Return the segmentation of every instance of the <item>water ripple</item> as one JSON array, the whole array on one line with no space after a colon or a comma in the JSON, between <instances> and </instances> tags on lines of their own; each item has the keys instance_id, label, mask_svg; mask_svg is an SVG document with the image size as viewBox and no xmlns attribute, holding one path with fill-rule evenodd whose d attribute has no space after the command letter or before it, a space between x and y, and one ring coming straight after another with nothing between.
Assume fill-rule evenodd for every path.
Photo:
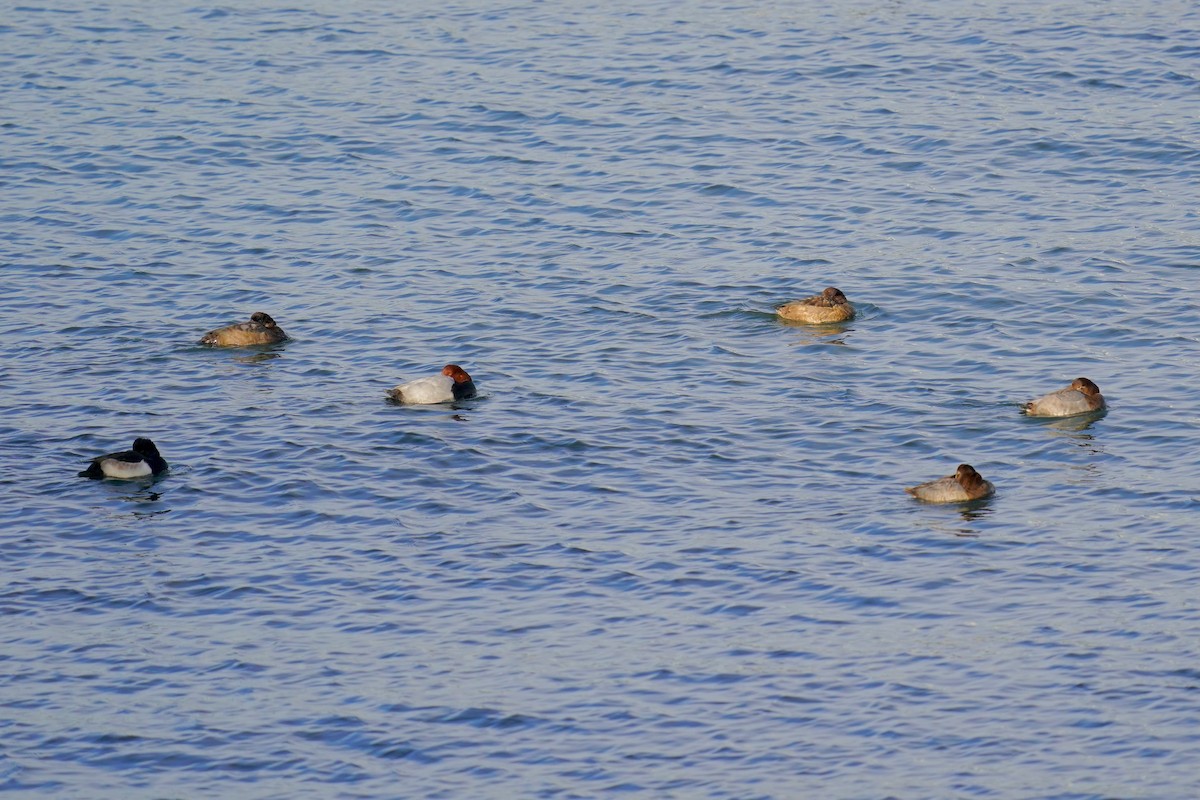
<instances>
[{"instance_id":1,"label":"water ripple","mask_svg":"<svg viewBox=\"0 0 1200 800\"><path fill-rule=\"evenodd\" d=\"M1188 8L1010 5L998 14L858 2L822 9L720 5L334 8L14 7L0 26L5 190L1 201L6 406L0 426L0 551L5 555L2 790L61 798L194 795L392 797L399 767L411 796L665 797L905 796L1189 796L1197 753L1193 536L1200 486L1189 470L1199 412L1184 375L1197 358L1193 195L1200 152L1182 122L1192 107L1195 13ZM157 482L87 482L74 476L95 455L127 447L136 435L155 439L173 468ZM418 409L387 403L386 389L455 361L475 375L479 398ZM900 488L947 473L966 460L998 485L995 498L960 508L915 504ZM1110 398L1108 413L1058 421L1022 418L1019 405L1085 374ZM779 322L773 307L834 284L858 306L854 321L816 329ZM279 346L211 351L198 337L258 309L270 312L293 338Z\"/></svg>"}]
</instances>

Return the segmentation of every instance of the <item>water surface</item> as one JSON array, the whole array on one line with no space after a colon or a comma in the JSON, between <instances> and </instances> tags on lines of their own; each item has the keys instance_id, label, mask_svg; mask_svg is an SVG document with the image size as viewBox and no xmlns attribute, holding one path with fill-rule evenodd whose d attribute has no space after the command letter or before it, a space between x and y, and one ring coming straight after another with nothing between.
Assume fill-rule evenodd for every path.
<instances>
[{"instance_id":1,"label":"water surface","mask_svg":"<svg viewBox=\"0 0 1200 800\"><path fill-rule=\"evenodd\" d=\"M324 3L146 7L120 0L94 7L11 6L0 23L2 219L0 549L5 567L0 685L0 787L13 795L66 798L193 797L1168 798L1194 794L1200 757L1197 451L1197 178L1197 15L1189 4L855 2L834 7L706 3ZM93 455L127 447L136 435L155 439L173 470L156 484L83 481L74 475ZM385 402L388 387L460 362L482 393L454 407L402 408ZM1110 398L1108 414L1059 422L1023 419L1018 404L1085 374ZM994 499L965 508L916 504L901 488L948 473L965 460L999 487ZM779 323L770 309L833 284L860 309L853 323L817 329ZM294 339L277 347L209 351L194 344L202 333L267 310Z\"/></svg>"}]
</instances>

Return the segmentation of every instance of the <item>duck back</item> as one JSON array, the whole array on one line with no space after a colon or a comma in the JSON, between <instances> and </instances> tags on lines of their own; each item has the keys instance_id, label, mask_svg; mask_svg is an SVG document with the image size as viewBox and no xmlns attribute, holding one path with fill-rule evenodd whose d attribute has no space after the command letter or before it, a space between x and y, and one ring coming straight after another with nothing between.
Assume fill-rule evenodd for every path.
<instances>
[{"instance_id":1,"label":"duck back","mask_svg":"<svg viewBox=\"0 0 1200 800\"><path fill-rule=\"evenodd\" d=\"M1103 397L1098 391L1086 392L1072 386L1047 394L1028 403L1022 408L1027 415L1041 417L1064 417L1088 413L1104 409L1106 405Z\"/></svg>"},{"instance_id":2,"label":"duck back","mask_svg":"<svg viewBox=\"0 0 1200 800\"><path fill-rule=\"evenodd\" d=\"M408 404L433 404L447 402L456 399L454 392L455 381L449 376L440 374L416 379L393 388L388 395L396 402Z\"/></svg>"}]
</instances>

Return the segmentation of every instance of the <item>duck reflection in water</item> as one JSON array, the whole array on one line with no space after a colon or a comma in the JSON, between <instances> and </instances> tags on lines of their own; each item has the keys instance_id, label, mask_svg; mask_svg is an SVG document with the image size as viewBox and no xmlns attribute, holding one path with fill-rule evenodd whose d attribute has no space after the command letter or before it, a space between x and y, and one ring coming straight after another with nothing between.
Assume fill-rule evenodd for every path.
<instances>
[{"instance_id":1,"label":"duck reflection in water","mask_svg":"<svg viewBox=\"0 0 1200 800\"><path fill-rule=\"evenodd\" d=\"M993 514L994 510L990 506L992 496L979 500L970 502L959 508L958 512L961 518L966 522L972 522L986 518ZM962 531L959 535L977 536L979 534L973 529L968 529Z\"/></svg>"},{"instance_id":2,"label":"duck reflection in water","mask_svg":"<svg viewBox=\"0 0 1200 800\"><path fill-rule=\"evenodd\" d=\"M239 363L246 364L258 364L282 357L282 353L275 351L283 348L277 348L274 350L270 350L249 355L243 355L235 356L232 360Z\"/></svg>"},{"instance_id":3,"label":"duck reflection in water","mask_svg":"<svg viewBox=\"0 0 1200 800\"><path fill-rule=\"evenodd\" d=\"M1052 421L1044 423L1047 428L1068 433L1085 431L1106 414L1104 410L1070 417L1058 418ZM1089 439L1094 438L1088 435Z\"/></svg>"},{"instance_id":4,"label":"duck reflection in water","mask_svg":"<svg viewBox=\"0 0 1200 800\"><path fill-rule=\"evenodd\" d=\"M113 489L120 489L115 493L115 499L131 505L127 510L114 511L111 516L115 519L148 519L171 513L172 509L168 507L163 507L165 491L158 485L153 488L146 486L141 486L135 489L135 484L124 483L119 485L113 485Z\"/></svg>"},{"instance_id":5,"label":"duck reflection in water","mask_svg":"<svg viewBox=\"0 0 1200 800\"><path fill-rule=\"evenodd\" d=\"M846 334L853 330L853 324L849 322L828 324L817 328L807 324L781 319L779 323L802 334L796 338L797 343L808 345L828 345L847 346Z\"/></svg>"},{"instance_id":6,"label":"duck reflection in water","mask_svg":"<svg viewBox=\"0 0 1200 800\"><path fill-rule=\"evenodd\" d=\"M929 521L929 530L944 535L949 535L961 538L979 538L980 533L975 524L986 519L994 513L994 509L990 507L991 497L955 505L958 519L949 518L940 516Z\"/></svg>"}]
</instances>

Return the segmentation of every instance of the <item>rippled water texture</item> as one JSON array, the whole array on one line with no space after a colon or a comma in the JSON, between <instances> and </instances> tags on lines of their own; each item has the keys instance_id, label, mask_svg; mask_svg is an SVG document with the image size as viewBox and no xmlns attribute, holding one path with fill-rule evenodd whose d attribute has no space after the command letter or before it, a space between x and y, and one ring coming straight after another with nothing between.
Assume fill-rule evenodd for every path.
<instances>
[{"instance_id":1,"label":"rippled water texture","mask_svg":"<svg viewBox=\"0 0 1200 800\"><path fill-rule=\"evenodd\" d=\"M116 2L97 6L10 6L0 17L0 262L3 266L0 445L0 613L0 789L32 797L793 798L1191 798L1200 761L1200 578L1197 431L1200 18L1188 3L606 3L244 3L245 8ZM128 447L136 435L155 439L173 470L156 484L85 481L75 476L91 456ZM451 362L471 371L481 396L452 408L389 405L385 390ZM1022 418L1018 404L1083 374L1101 385L1109 413L1060 422ZM920 505L901 491L966 461L999 487L994 499L969 507ZM779 323L771 308L832 284L861 311L850 324L816 329ZM266 310L293 338L274 347L215 350L195 346L201 333Z\"/></svg>"}]
</instances>

